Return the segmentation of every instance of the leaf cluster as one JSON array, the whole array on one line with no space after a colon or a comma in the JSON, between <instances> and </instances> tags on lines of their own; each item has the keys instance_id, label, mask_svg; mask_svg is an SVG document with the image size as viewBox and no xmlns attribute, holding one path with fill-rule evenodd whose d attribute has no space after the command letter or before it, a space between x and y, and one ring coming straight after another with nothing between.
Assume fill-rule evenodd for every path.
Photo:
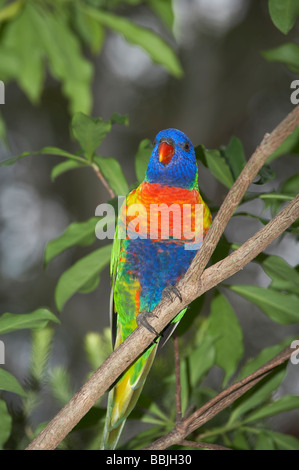
<instances>
[{"instance_id":1,"label":"leaf cluster","mask_svg":"<svg viewBox=\"0 0 299 470\"><path fill-rule=\"evenodd\" d=\"M299 15L299 0L268 0L269 14L275 26L286 36L293 28ZM270 62L278 62L282 63L291 71L295 73L299 73L299 46L293 42L287 42L272 49L266 50L262 52L263 56Z\"/></svg>"},{"instance_id":2,"label":"leaf cluster","mask_svg":"<svg viewBox=\"0 0 299 470\"><path fill-rule=\"evenodd\" d=\"M150 29L136 23L130 16L141 0L130 1L118 0L109 1L80 0L73 2L61 0L46 0L42 1L28 0L16 0L12 1L0 0L0 79L6 84L15 82L33 104L39 104L44 90L47 74L60 83L62 92L69 102L70 114L80 111L89 114L92 108L92 83L94 75L94 58L101 53L107 36L110 31L120 35L128 42L139 47L149 56L152 61L165 68L167 72L176 77L181 77L183 73L181 65L175 51L165 39ZM173 13L171 0L146 0L147 6L163 25L167 35L172 39ZM5 121L0 117L0 137L5 138ZM126 4L129 11L125 17L120 10Z\"/></svg>"}]
</instances>

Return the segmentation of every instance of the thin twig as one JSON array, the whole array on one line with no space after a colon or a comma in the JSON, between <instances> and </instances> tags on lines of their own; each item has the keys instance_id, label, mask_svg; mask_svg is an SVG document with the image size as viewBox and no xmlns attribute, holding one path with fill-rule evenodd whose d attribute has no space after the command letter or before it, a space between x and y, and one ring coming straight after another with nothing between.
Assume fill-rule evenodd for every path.
<instances>
[{"instance_id":1,"label":"thin twig","mask_svg":"<svg viewBox=\"0 0 299 470\"><path fill-rule=\"evenodd\" d=\"M116 196L114 192L106 180L99 168L96 164L93 164L92 166L97 176L100 180L103 185L107 190L111 198L113 198Z\"/></svg>"},{"instance_id":2,"label":"thin twig","mask_svg":"<svg viewBox=\"0 0 299 470\"><path fill-rule=\"evenodd\" d=\"M240 201L248 186L267 158L299 124L299 106L297 106L277 127L263 142L250 159L222 205L207 235L199 254L207 250L207 255L203 254L192 263L185 276L177 285L182 296L182 302L175 298L172 303L166 296L153 311L155 316L151 322L156 331L161 332L181 310L197 297L240 270L253 259L289 227L299 216L299 196L290 203L270 222L253 237L228 257L209 268L201 275L208 260L225 228L230 217ZM154 335L141 325L114 351L74 396L30 444L26 449L55 449L58 445L95 403L118 378L121 374L153 341ZM248 165L249 170L244 171Z\"/></svg>"},{"instance_id":3,"label":"thin twig","mask_svg":"<svg viewBox=\"0 0 299 470\"><path fill-rule=\"evenodd\" d=\"M175 444L179 444L191 433L207 422L226 408L270 373L275 368L287 361L295 350L289 347L288 347L263 366L253 373L242 379L220 393L196 411L189 417L177 424L175 426L170 432L145 448L147 450L163 450Z\"/></svg>"},{"instance_id":4,"label":"thin twig","mask_svg":"<svg viewBox=\"0 0 299 470\"><path fill-rule=\"evenodd\" d=\"M179 344L178 336L176 332L174 334L174 350L175 368L176 390L176 422L180 422L182 418L181 401L181 390L180 369L180 365Z\"/></svg>"}]
</instances>

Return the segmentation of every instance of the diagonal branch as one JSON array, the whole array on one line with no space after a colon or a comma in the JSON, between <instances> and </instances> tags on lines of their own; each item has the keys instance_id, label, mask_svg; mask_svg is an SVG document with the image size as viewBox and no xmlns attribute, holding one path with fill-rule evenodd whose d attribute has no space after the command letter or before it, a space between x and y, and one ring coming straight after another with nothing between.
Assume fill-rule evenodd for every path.
<instances>
[{"instance_id":1,"label":"diagonal branch","mask_svg":"<svg viewBox=\"0 0 299 470\"><path fill-rule=\"evenodd\" d=\"M58 445L94 404L109 388L126 368L150 345L154 338L154 334L140 325L104 362L91 377L65 406L32 442L27 449L54 449ZM195 283L191 286L182 283L180 288L184 290L184 305L192 301L197 297L240 270L262 251L290 225L299 217L299 195L291 202L270 222L252 237L237 250L223 260L205 270L199 283ZM154 311L161 313L152 323L157 332L161 332L177 314L182 308L182 303L177 306L166 299L161 307L162 301ZM189 297L186 296L186 289L189 293Z\"/></svg>"},{"instance_id":2,"label":"diagonal branch","mask_svg":"<svg viewBox=\"0 0 299 470\"><path fill-rule=\"evenodd\" d=\"M162 450L172 445L184 442L185 437L197 429L215 416L231 404L260 381L274 369L288 360L294 351L294 349L288 347L263 366L253 373L232 385L212 399L190 416L179 423L167 434L145 448L147 450Z\"/></svg>"},{"instance_id":3,"label":"diagonal branch","mask_svg":"<svg viewBox=\"0 0 299 470\"><path fill-rule=\"evenodd\" d=\"M183 308L196 298L215 286L241 269L253 259L289 227L299 216L299 196L289 203L278 215L237 250L223 260L203 271L221 236L230 218L246 191L249 185L265 162L275 149L279 147L285 139L299 124L299 106L297 106L277 127L270 135L266 135L261 144L254 153L226 197L199 251L185 276L177 285L182 296L182 303L177 298L172 302L165 297L153 311L155 316L151 322L156 331L161 332ZM96 402L118 378L121 374L153 341L154 335L144 327L140 326L116 349L65 406L32 442L27 449L55 449L58 445Z\"/></svg>"},{"instance_id":4,"label":"diagonal branch","mask_svg":"<svg viewBox=\"0 0 299 470\"><path fill-rule=\"evenodd\" d=\"M240 203L248 188L268 158L285 140L299 125L299 104L270 134L266 134L260 144L250 158L224 200L204 240L201 248L196 255L193 261L193 266L197 265L197 269L187 271L185 278L186 282L198 282L201 275L216 247L231 217Z\"/></svg>"}]
</instances>

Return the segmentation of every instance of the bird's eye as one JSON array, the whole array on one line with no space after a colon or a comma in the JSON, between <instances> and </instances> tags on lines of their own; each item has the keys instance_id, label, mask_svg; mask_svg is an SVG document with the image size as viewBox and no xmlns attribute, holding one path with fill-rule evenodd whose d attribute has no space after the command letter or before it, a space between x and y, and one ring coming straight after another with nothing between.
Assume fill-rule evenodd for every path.
<instances>
[{"instance_id":1,"label":"bird's eye","mask_svg":"<svg viewBox=\"0 0 299 470\"><path fill-rule=\"evenodd\" d=\"M190 146L189 142L185 142L184 147L184 148L187 152L188 150L189 152Z\"/></svg>"}]
</instances>

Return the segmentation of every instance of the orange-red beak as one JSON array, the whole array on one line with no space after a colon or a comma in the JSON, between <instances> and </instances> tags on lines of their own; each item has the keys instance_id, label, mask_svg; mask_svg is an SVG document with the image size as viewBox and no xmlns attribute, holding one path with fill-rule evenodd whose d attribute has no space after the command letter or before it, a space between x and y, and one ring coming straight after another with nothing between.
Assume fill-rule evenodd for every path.
<instances>
[{"instance_id":1,"label":"orange-red beak","mask_svg":"<svg viewBox=\"0 0 299 470\"><path fill-rule=\"evenodd\" d=\"M164 163L162 164L167 165L171 160L173 156L174 152L174 147L166 142L161 142L159 150L159 162Z\"/></svg>"}]
</instances>

